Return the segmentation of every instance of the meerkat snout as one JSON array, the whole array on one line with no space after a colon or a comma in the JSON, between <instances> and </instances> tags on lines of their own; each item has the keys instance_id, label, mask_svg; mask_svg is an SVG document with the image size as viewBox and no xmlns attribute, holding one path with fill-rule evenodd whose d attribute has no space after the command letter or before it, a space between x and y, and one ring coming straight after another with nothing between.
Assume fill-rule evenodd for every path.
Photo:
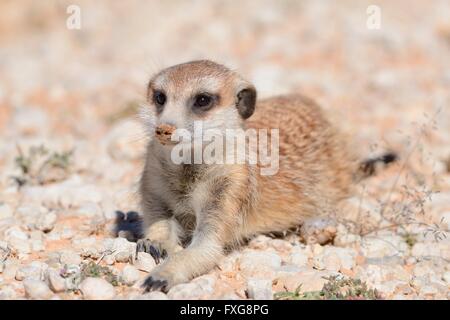
<instances>
[{"instance_id":1,"label":"meerkat snout","mask_svg":"<svg viewBox=\"0 0 450 320\"><path fill-rule=\"evenodd\" d=\"M155 132L155 136L162 145L175 144L172 140L172 134L175 132L176 128L175 126L168 124L161 124L156 127Z\"/></svg>"}]
</instances>

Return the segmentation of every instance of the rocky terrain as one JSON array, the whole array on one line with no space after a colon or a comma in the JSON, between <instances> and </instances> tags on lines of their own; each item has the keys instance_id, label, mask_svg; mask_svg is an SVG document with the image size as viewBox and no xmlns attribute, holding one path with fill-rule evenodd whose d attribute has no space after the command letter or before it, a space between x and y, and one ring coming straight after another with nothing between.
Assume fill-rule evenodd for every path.
<instances>
[{"instance_id":1,"label":"rocky terrain","mask_svg":"<svg viewBox=\"0 0 450 320\"><path fill-rule=\"evenodd\" d=\"M237 5L231 1L151 1L104 2L103 1L2 1L0 5L0 299L373 299L450 299L450 2L444 1L377 1L381 14L380 29L367 29L367 7L373 3L364 1L242 1ZM329 215L336 221L326 230L335 237L330 244L320 245L297 233L258 236L242 248L231 253L212 271L187 283L175 286L166 294L159 292L143 293L139 285L156 264L149 254L135 252L136 240L140 235L140 220L136 192L146 140L145 130L138 121L137 110L145 100L145 87L150 75L162 67L197 58L215 59L239 70L255 83L261 97L289 92L300 92L312 97L327 109L340 127L354 139L354 147L364 157L394 149L400 156L399 162L358 185L358 193ZM81 30L66 28L67 6L74 2L81 8Z\"/></svg>"}]
</instances>

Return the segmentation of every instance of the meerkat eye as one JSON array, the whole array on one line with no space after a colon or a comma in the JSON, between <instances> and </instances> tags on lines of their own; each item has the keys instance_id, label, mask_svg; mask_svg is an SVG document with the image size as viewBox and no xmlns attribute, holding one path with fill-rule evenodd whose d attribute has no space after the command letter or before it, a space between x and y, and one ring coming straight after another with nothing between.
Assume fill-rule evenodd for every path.
<instances>
[{"instance_id":1,"label":"meerkat eye","mask_svg":"<svg viewBox=\"0 0 450 320\"><path fill-rule=\"evenodd\" d=\"M159 91L155 91L153 95L153 99L155 104L158 106L163 106L165 103L167 98L166 96L163 92Z\"/></svg>"},{"instance_id":2,"label":"meerkat eye","mask_svg":"<svg viewBox=\"0 0 450 320\"><path fill-rule=\"evenodd\" d=\"M194 107L199 108L204 108L210 105L212 101L212 99L209 95L205 94L200 94L196 96L194 102Z\"/></svg>"}]
</instances>

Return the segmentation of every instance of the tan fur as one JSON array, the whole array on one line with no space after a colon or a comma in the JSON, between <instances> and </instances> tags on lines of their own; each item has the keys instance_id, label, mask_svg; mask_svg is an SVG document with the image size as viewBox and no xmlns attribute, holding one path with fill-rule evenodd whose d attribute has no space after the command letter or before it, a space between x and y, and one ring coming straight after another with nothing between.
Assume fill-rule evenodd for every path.
<instances>
[{"instance_id":1,"label":"tan fur","mask_svg":"<svg viewBox=\"0 0 450 320\"><path fill-rule=\"evenodd\" d=\"M344 140L327 120L319 106L310 100L299 95L277 97L259 101L254 114L245 121L239 116L236 106L236 94L243 88L255 89L237 74L218 64L208 61L197 61L164 69L149 82L149 101L152 106L151 96L153 90L164 90L169 98L165 109L156 119L156 126L163 125L167 122L179 128L192 128L192 121L202 119L208 128L280 128L280 168L275 176L261 176L258 167L246 164L226 165L178 165L171 163L169 147L160 145L157 139L152 139L148 145L145 168L141 180L142 209L146 228L146 238L158 243L169 251L169 257L150 274L151 279L167 282L166 290L179 282L184 282L213 268L224 253L225 247L238 244L244 239L260 233L282 231L301 225L307 218L325 215L334 210L338 202L350 194L356 164ZM218 105L201 116L193 115L185 105L191 95L206 89L221 96ZM179 252L179 243L186 243L187 247Z\"/></svg>"}]
</instances>

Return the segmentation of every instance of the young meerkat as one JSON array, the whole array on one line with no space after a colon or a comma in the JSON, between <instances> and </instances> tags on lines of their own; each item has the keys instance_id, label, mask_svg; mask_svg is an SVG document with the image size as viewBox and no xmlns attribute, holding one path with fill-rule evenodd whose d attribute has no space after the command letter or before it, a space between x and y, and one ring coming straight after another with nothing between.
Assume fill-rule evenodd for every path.
<instances>
[{"instance_id":1,"label":"young meerkat","mask_svg":"<svg viewBox=\"0 0 450 320\"><path fill-rule=\"evenodd\" d=\"M145 290L167 290L179 283L185 282L212 269L224 254L226 248L239 244L242 240L261 233L281 232L303 224L307 219L322 216L334 208L339 201L350 195L361 170L370 172L377 159L366 162L362 168L347 145L345 140L326 118L319 106L309 99L299 95L280 96L256 102L256 88L238 74L221 65L205 59L172 66L156 74L149 82L147 95L152 121L148 125L153 133L147 148L145 164L140 183L140 193L144 224L144 238L137 241L137 250L150 253L158 264L144 282ZM260 165L242 164L176 164L171 159L171 152L175 144L170 140L175 129L194 130L194 121L200 121L205 128L218 130L251 128L258 129L279 128L279 171L273 175L262 175L259 169Z\"/></svg>"}]
</instances>

